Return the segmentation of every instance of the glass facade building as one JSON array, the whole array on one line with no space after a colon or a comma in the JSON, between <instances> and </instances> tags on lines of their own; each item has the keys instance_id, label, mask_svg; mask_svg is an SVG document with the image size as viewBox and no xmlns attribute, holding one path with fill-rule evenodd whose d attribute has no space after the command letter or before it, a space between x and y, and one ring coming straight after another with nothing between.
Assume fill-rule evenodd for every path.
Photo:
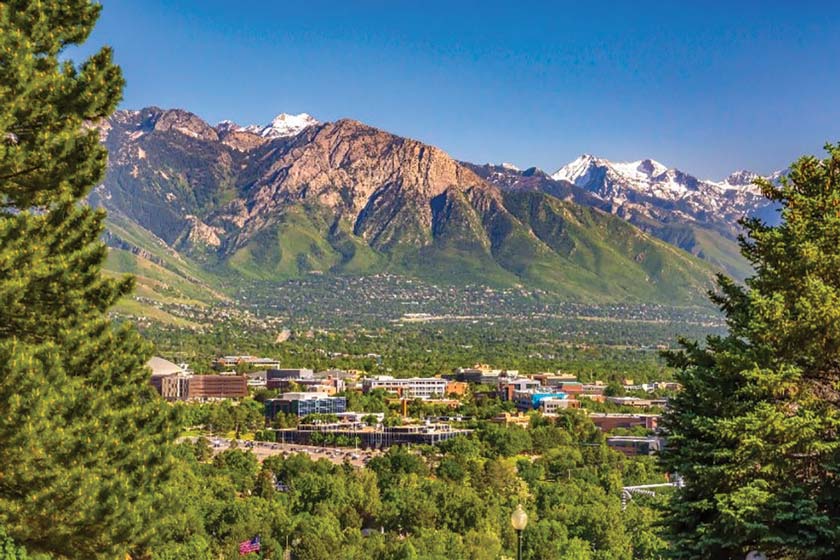
<instances>
[{"instance_id":1,"label":"glass facade building","mask_svg":"<svg viewBox=\"0 0 840 560\"><path fill-rule=\"evenodd\" d=\"M271 422L279 412L296 415L302 417L312 414L335 414L346 412L346 397L331 397L321 393L286 393L280 398L265 400L265 416Z\"/></svg>"}]
</instances>

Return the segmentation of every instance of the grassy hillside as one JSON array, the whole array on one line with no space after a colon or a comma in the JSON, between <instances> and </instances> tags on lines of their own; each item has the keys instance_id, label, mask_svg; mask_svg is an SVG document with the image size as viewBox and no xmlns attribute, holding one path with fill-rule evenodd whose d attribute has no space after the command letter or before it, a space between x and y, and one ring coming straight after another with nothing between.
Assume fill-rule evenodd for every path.
<instances>
[{"instance_id":1,"label":"grassy hillside","mask_svg":"<svg viewBox=\"0 0 840 560\"><path fill-rule=\"evenodd\" d=\"M672 245L681 248L720 269L730 276L740 281L744 279L752 273L751 264L740 254L740 247L736 241L716 230L710 227L705 227L699 224L677 223L666 224L636 216L630 221L637 227Z\"/></svg>"},{"instance_id":2,"label":"grassy hillside","mask_svg":"<svg viewBox=\"0 0 840 560\"><path fill-rule=\"evenodd\" d=\"M264 229L250 239L246 245L235 250L225 263L229 270L246 278L258 280L282 280L313 273L334 273L369 274L382 270L384 263L382 255L367 245L363 239L353 234L350 224L345 221L336 221L322 208L309 204L289 207L279 218L277 223Z\"/></svg>"},{"instance_id":3,"label":"grassy hillside","mask_svg":"<svg viewBox=\"0 0 840 560\"><path fill-rule=\"evenodd\" d=\"M133 294L117 303L115 311L137 318L144 317L160 322L180 326L196 326L190 322L165 311L166 306L187 306L200 308L229 298L219 288L219 278L173 250L152 234L141 227L117 216L108 216L108 228L109 253L105 266L106 273L114 276L130 274L135 278L136 286Z\"/></svg>"}]
</instances>

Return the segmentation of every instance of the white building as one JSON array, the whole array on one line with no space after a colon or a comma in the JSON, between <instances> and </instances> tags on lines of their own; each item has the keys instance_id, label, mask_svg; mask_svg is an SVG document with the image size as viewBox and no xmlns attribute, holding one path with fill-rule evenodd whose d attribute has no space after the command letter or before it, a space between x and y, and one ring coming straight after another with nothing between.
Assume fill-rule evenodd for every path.
<instances>
[{"instance_id":1,"label":"white building","mask_svg":"<svg viewBox=\"0 0 840 560\"><path fill-rule=\"evenodd\" d=\"M512 387L514 391L519 392L536 391L542 386L539 380L527 378L517 378L511 380L506 383L507 386Z\"/></svg>"},{"instance_id":2,"label":"white building","mask_svg":"<svg viewBox=\"0 0 840 560\"><path fill-rule=\"evenodd\" d=\"M558 410L561 410L571 408L579 408L579 401L567 398L562 399L558 398L545 398L540 401L540 411L544 414L556 414Z\"/></svg>"},{"instance_id":3,"label":"white building","mask_svg":"<svg viewBox=\"0 0 840 560\"><path fill-rule=\"evenodd\" d=\"M415 398L426 399L434 397L443 397L446 393L448 380L439 378L405 378L399 379L388 376L379 376L364 379L362 383L364 392L367 393L375 389L383 389L389 392L396 393L405 398Z\"/></svg>"}]
</instances>

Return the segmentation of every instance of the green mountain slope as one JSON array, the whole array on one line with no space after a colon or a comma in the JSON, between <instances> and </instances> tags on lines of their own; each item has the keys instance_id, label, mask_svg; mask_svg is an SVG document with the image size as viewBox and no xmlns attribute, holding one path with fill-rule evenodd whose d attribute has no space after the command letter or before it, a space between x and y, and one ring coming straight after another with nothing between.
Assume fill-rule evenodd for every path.
<instances>
[{"instance_id":1,"label":"green mountain slope","mask_svg":"<svg viewBox=\"0 0 840 560\"><path fill-rule=\"evenodd\" d=\"M116 312L135 317L147 317L159 322L180 326L196 326L191 322L163 310L168 306L187 306L200 308L229 299L220 287L221 279L212 272L204 270L196 263L174 250L146 229L116 213L109 213L107 221L108 229L106 239L109 245L109 253L105 268L107 273L114 275L131 274L135 279L136 286L132 295L120 301L115 308Z\"/></svg>"},{"instance_id":2,"label":"green mountain slope","mask_svg":"<svg viewBox=\"0 0 840 560\"><path fill-rule=\"evenodd\" d=\"M533 282L540 282L544 285L557 284L574 288L582 296L587 293L599 293L610 301L698 301L697 297L707 289L715 269L678 249L642 232L620 219L593 208L561 201L549 195L532 192L507 192L505 196L506 206L523 224L527 224L535 236L552 251L551 257L545 257L545 251L526 259L525 276ZM521 241L514 253L522 260Z\"/></svg>"}]
</instances>

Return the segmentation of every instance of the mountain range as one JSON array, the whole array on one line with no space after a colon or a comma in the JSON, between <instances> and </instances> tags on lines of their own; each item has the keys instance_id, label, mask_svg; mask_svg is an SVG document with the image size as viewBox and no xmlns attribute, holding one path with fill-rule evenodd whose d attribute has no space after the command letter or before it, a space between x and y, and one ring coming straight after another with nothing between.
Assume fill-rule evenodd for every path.
<instances>
[{"instance_id":1,"label":"mountain range","mask_svg":"<svg viewBox=\"0 0 840 560\"><path fill-rule=\"evenodd\" d=\"M715 270L722 268L743 278L745 263L734 258L735 217L764 210L763 198L748 183L753 176L739 173L723 183L704 182L650 160L621 165L585 155L550 176L538 169L520 170L510 165L476 165L457 161L438 148L348 119L322 123L308 115L280 115L266 126L240 126L227 120L214 126L185 110L152 108L118 112L99 125L100 137L110 152L106 179L90 194L91 203L108 210L109 267L116 272L131 271L139 276L141 294L195 299L223 297L221 285L235 285L238 279L275 281L315 274L368 274L392 272L450 285L477 284L538 290L562 299L589 302L659 302L691 304L703 301Z\"/></svg>"},{"instance_id":2,"label":"mountain range","mask_svg":"<svg viewBox=\"0 0 840 560\"><path fill-rule=\"evenodd\" d=\"M560 198L600 209L622 218L646 232L709 262L740 281L751 273L750 265L741 255L737 240L741 230L739 220L744 217L758 217L771 224L779 223L777 208L763 196L754 182L760 176L750 171L735 171L722 181L703 180L650 159L626 163L618 163L585 154L550 175L536 168L523 171L509 165L468 165L488 181L506 190L544 192ZM776 183L783 173L779 171L765 178Z\"/></svg>"}]
</instances>

